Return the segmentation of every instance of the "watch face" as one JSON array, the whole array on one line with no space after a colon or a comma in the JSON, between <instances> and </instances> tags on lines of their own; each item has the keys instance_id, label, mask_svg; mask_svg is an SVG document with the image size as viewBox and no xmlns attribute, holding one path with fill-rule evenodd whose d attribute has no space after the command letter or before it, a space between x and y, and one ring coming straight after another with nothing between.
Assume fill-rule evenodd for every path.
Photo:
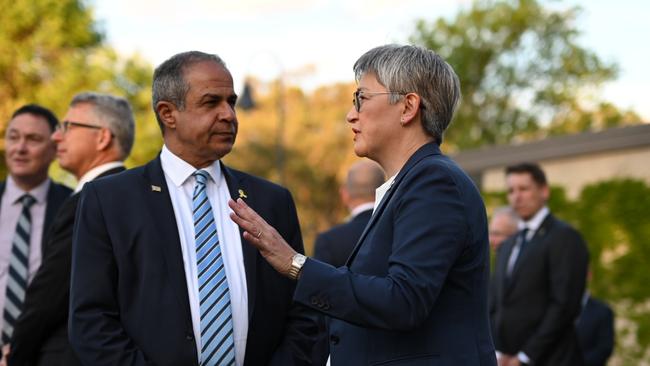
<instances>
[{"instance_id":1,"label":"watch face","mask_svg":"<svg viewBox=\"0 0 650 366\"><path fill-rule=\"evenodd\" d=\"M301 266L305 263L306 259L307 258L303 255L296 255L294 259L295 263L300 266Z\"/></svg>"}]
</instances>

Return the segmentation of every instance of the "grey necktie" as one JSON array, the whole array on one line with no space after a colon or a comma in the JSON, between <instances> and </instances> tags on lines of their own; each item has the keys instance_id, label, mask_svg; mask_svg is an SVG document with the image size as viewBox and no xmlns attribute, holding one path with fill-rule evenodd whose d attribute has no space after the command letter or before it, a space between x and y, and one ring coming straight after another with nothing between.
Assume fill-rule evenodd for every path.
<instances>
[{"instance_id":1,"label":"grey necktie","mask_svg":"<svg viewBox=\"0 0 650 366\"><path fill-rule=\"evenodd\" d=\"M23 206L18 221L12 245L7 281L5 302L3 316L4 322L2 330L2 343L5 344L10 342L14 327L16 321L21 312L27 286L28 278L29 255L30 247L31 225L32 227L30 208L36 201L31 195L25 194L20 199Z\"/></svg>"}]
</instances>

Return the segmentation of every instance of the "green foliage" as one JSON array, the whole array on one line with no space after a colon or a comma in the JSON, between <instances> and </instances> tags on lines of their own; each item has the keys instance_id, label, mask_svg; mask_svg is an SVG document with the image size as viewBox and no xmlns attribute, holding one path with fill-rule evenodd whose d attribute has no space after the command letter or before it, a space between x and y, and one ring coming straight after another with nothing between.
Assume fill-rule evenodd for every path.
<instances>
[{"instance_id":1,"label":"green foliage","mask_svg":"<svg viewBox=\"0 0 650 366\"><path fill-rule=\"evenodd\" d=\"M561 188L553 187L548 205L553 213L558 217L569 222L576 227L583 236L589 247L592 278L589 287L594 296L606 300L614 307L617 319L617 345L615 357L624 365L638 365L641 360L650 361L650 356L646 351L650 345L650 290L647 283L650 264L650 245L648 241L650 237L650 187L645 182L627 179L602 182L584 187L578 200L569 201ZM505 204L505 194L501 192L484 193L487 204L491 207Z\"/></svg>"},{"instance_id":2,"label":"green foliage","mask_svg":"<svg viewBox=\"0 0 650 366\"><path fill-rule=\"evenodd\" d=\"M91 10L81 0L0 0L3 10L0 14L0 49L7 51L0 53L0 73L3 81L0 85L0 134L4 135L4 130L13 110L26 103L37 103L52 109L61 119L72 97L79 92L91 90L125 97L131 102L136 119L136 142L127 166L139 165L154 156L161 146L161 137L150 106L152 69L149 63L135 56L125 58L103 44L103 35L96 27ZM54 164L51 170L55 178L71 184L75 181ZM4 157L0 163L0 177L5 177ZM4 146L0 146L0 155L4 154Z\"/></svg>"},{"instance_id":3,"label":"green foliage","mask_svg":"<svg viewBox=\"0 0 650 366\"><path fill-rule=\"evenodd\" d=\"M616 66L602 61L596 54L578 44L579 31L574 27L580 9L551 10L534 0L508 0L504 1L478 0L468 9L460 12L451 20L439 19L434 22L418 21L410 42L435 50L453 66L460 78L463 96L452 127L447 133L446 141L457 148L475 147L484 144L502 144L517 139L539 137L547 133L546 128L550 124L554 133L560 133L616 125L637 117L633 114L619 112L610 104L602 104L595 110L586 110L582 105L587 90L615 77L617 72Z\"/></svg>"}]
</instances>

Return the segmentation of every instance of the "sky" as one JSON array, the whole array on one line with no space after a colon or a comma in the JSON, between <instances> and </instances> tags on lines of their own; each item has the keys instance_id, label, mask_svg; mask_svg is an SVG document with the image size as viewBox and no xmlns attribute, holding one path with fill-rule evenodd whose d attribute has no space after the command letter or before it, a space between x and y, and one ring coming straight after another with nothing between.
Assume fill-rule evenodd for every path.
<instances>
[{"instance_id":1,"label":"sky","mask_svg":"<svg viewBox=\"0 0 650 366\"><path fill-rule=\"evenodd\" d=\"M199 50L217 54L225 61L233 76L236 90L240 90L247 75L266 81L282 77L285 83L296 84L308 90L327 84L353 81L352 65L361 54L376 46L388 43L406 43L417 19L433 21L440 17L451 18L460 10L470 8L471 0L233 0L89 0L95 16L106 35L108 43L124 55L138 54L156 66L175 53L191 50ZM602 86L602 97L623 109L632 108L646 121L650 120L650 48L647 44L650 33L650 0L576 0L563 2L559 5L579 5L584 9L575 26L582 32L580 43L598 54L603 60L618 63L619 78ZM552 1L553 6L558 6L558 1Z\"/></svg>"}]
</instances>

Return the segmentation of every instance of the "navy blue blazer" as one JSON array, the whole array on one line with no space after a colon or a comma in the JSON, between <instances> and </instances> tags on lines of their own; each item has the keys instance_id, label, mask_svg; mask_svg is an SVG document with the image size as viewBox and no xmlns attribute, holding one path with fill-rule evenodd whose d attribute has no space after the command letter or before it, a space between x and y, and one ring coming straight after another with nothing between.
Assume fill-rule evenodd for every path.
<instances>
[{"instance_id":1,"label":"navy blue blazer","mask_svg":"<svg viewBox=\"0 0 650 366\"><path fill-rule=\"evenodd\" d=\"M339 268L311 259L305 263L293 297L296 301L330 316L329 336L332 365L438 365L459 366L496 365L494 349L490 335L487 304L489 265L489 251L486 213L480 194L468 176L450 159L442 155L437 144L430 143L423 146L409 158L375 212L345 266Z\"/></svg>"},{"instance_id":2,"label":"navy blue blazer","mask_svg":"<svg viewBox=\"0 0 650 366\"><path fill-rule=\"evenodd\" d=\"M349 221L336 226L318 235L315 241L314 250L314 258L337 267L343 266L347 260L354 247L370 219L372 215L372 208L359 213Z\"/></svg>"},{"instance_id":3,"label":"navy blue blazer","mask_svg":"<svg viewBox=\"0 0 650 366\"><path fill-rule=\"evenodd\" d=\"M584 358L585 366L605 366L613 351L615 334L614 327L614 314L610 307L605 303L589 296L588 301L583 308L580 316L576 324L577 332Z\"/></svg>"},{"instance_id":4,"label":"navy blue blazer","mask_svg":"<svg viewBox=\"0 0 650 366\"><path fill-rule=\"evenodd\" d=\"M73 244L69 331L70 341L82 363L95 366L108 365L199 365L194 336L180 242L173 209L159 158L147 165L86 184L82 192L75 221ZM241 238L248 294L249 327L244 365L266 365L283 339L302 339L287 325L292 318L292 300L295 284L275 271L261 256L256 249ZM304 252L294 201L286 188L221 165L232 197L238 199L240 190L247 196L246 202L275 228L296 251Z\"/></svg>"}]
</instances>

